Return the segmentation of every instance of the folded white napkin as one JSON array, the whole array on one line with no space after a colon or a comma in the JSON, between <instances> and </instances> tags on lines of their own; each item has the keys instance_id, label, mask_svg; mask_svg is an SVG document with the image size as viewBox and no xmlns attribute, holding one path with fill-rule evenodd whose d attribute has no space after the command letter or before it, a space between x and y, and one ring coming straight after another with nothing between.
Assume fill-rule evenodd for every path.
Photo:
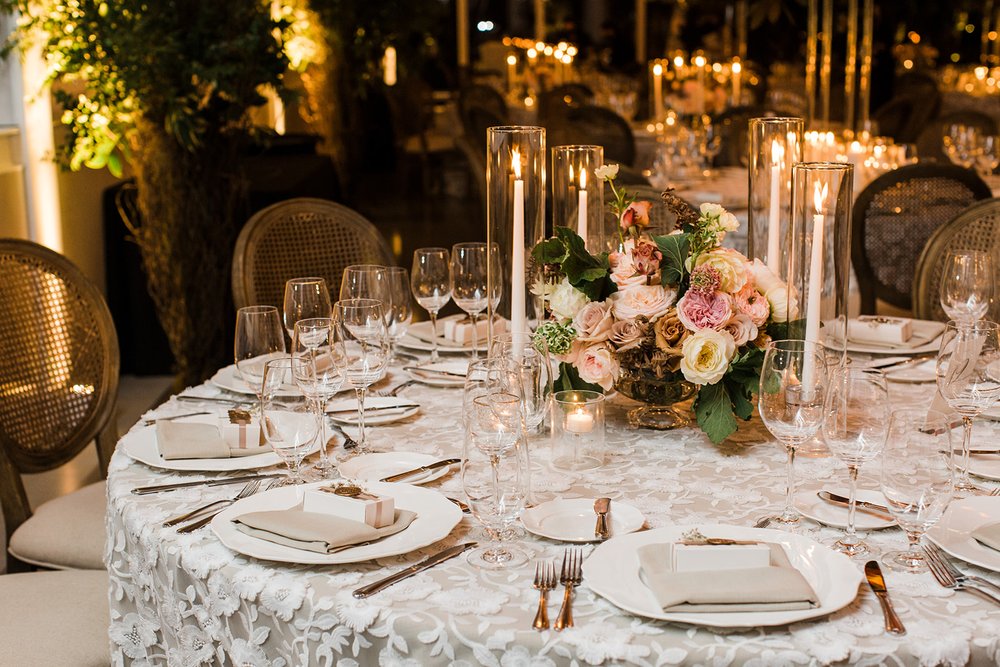
<instances>
[{"instance_id":1,"label":"folded white napkin","mask_svg":"<svg viewBox=\"0 0 1000 667\"><path fill-rule=\"evenodd\" d=\"M665 612L746 612L798 610L818 606L818 596L799 571L792 567L781 545L769 544L771 551L771 563L769 567L732 570L713 570L689 572L676 572L671 569L673 543L649 544L639 548L640 575Z\"/></svg>"},{"instance_id":2,"label":"folded white napkin","mask_svg":"<svg viewBox=\"0 0 1000 667\"><path fill-rule=\"evenodd\" d=\"M971 532L971 536L980 543L987 547L1000 551L1000 522L993 522L995 523L985 524L977 528Z\"/></svg>"},{"instance_id":3,"label":"folded white napkin","mask_svg":"<svg viewBox=\"0 0 1000 667\"><path fill-rule=\"evenodd\" d=\"M185 459L214 459L249 456L272 451L268 445L256 446L250 443L246 448L230 447L224 439L217 425L206 423L167 421L161 421L156 424L157 445L161 457L166 460Z\"/></svg>"},{"instance_id":4,"label":"folded white napkin","mask_svg":"<svg viewBox=\"0 0 1000 667\"><path fill-rule=\"evenodd\" d=\"M238 530L254 537L294 548L321 553L329 553L341 547L374 541L400 532L408 527L418 516L413 511L395 509L395 523L383 528L376 529L364 523L331 514L302 511L299 507L289 509L253 512L241 515L233 520Z\"/></svg>"}]
</instances>

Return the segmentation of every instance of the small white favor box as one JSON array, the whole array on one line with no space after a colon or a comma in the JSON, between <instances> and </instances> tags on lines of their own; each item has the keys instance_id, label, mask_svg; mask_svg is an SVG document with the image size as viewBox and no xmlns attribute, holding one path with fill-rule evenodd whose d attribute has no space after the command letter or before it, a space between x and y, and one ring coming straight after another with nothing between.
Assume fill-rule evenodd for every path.
<instances>
[{"instance_id":1,"label":"small white favor box","mask_svg":"<svg viewBox=\"0 0 1000 667\"><path fill-rule=\"evenodd\" d=\"M766 544L732 545L695 545L678 543L673 545L673 572L686 572L745 569L766 567L770 565L770 547Z\"/></svg>"},{"instance_id":2,"label":"small white favor box","mask_svg":"<svg viewBox=\"0 0 1000 667\"><path fill-rule=\"evenodd\" d=\"M473 343L473 326L469 318L444 320L444 337L457 343L465 345ZM480 317L475 326L476 338L481 344L485 344L490 329L487 317ZM494 335L506 332L506 320L497 317L494 322Z\"/></svg>"},{"instance_id":3,"label":"small white favor box","mask_svg":"<svg viewBox=\"0 0 1000 667\"><path fill-rule=\"evenodd\" d=\"M381 528L391 525L395 519L394 498L387 496L380 496L349 485L331 485L304 491L303 504L303 511L329 514L364 523L374 528Z\"/></svg>"},{"instance_id":4,"label":"small white favor box","mask_svg":"<svg viewBox=\"0 0 1000 667\"><path fill-rule=\"evenodd\" d=\"M230 449L254 449L267 445L264 435L261 431L259 421L254 419L247 423L233 423L223 417L219 424L222 437Z\"/></svg>"},{"instance_id":5,"label":"small white favor box","mask_svg":"<svg viewBox=\"0 0 1000 667\"><path fill-rule=\"evenodd\" d=\"M899 345L907 342L913 336L911 320L906 318L867 315L848 320L848 338L853 342L889 345Z\"/></svg>"}]
</instances>

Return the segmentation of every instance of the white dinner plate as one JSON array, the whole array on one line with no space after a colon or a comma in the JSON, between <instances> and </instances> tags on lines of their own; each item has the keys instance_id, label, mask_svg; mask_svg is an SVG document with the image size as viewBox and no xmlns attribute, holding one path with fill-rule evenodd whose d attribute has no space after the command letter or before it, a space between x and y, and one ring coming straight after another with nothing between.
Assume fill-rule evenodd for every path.
<instances>
[{"instance_id":1,"label":"white dinner plate","mask_svg":"<svg viewBox=\"0 0 1000 667\"><path fill-rule=\"evenodd\" d=\"M924 362L897 369L887 369L885 372L886 379L894 382L919 384L922 383L932 383L936 381L936 360L932 359Z\"/></svg>"},{"instance_id":2,"label":"white dinner plate","mask_svg":"<svg viewBox=\"0 0 1000 667\"><path fill-rule=\"evenodd\" d=\"M597 517L594 510L594 499L579 498L577 499L555 499L525 510L521 517L524 528L535 535L567 542L589 542L596 541L595 532ZM613 499L608 516L609 526L612 537L634 532L642 527L645 519L641 512L631 505Z\"/></svg>"},{"instance_id":3,"label":"white dinner plate","mask_svg":"<svg viewBox=\"0 0 1000 667\"><path fill-rule=\"evenodd\" d=\"M993 480L1000 480L1000 444L996 444L988 442L973 442L971 449L978 450L995 450L997 454L970 454L969 465L969 472L980 477ZM955 445L955 457L956 465L960 465L961 450L962 450L960 442Z\"/></svg>"},{"instance_id":4,"label":"white dinner plate","mask_svg":"<svg viewBox=\"0 0 1000 667\"><path fill-rule=\"evenodd\" d=\"M427 454L405 452L363 454L340 463L338 469L341 475L346 478L361 481L377 481L386 477L433 463L441 459ZM423 484L441 478L453 470L454 466L444 466L403 480L408 484Z\"/></svg>"},{"instance_id":5,"label":"white dinner plate","mask_svg":"<svg viewBox=\"0 0 1000 667\"><path fill-rule=\"evenodd\" d=\"M848 507L825 502L816 493L822 489L816 488L802 490L795 494L793 501L795 507L803 516L828 526L839 528L847 528ZM870 530L881 529L896 526L895 522L858 510L855 514L855 527L859 530ZM888 503L882 493L874 490L858 490L856 495L859 501L866 501L884 506ZM847 488L826 488L830 492L847 498L849 493Z\"/></svg>"},{"instance_id":6,"label":"white dinner plate","mask_svg":"<svg viewBox=\"0 0 1000 667\"><path fill-rule=\"evenodd\" d=\"M736 628L783 625L828 615L850 604L855 598L863 578L860 568L847 557L807 537L783 531L723 525L689 525L668 527L620 536L597 545L583 564L584 580L592 590L627 612L649 618L703 626ZM703 534L710 537L773 542L783 545L791 565L800 571L819 597L819 607L803 610L755 612L664 612L640 578L637 550L642 545L673 542L682 539L682 534L696 528Z\"/></svg>"},{"instance_id":7,"label":"white dinner plate","mask_svg":"<svg viewBox=\"0 0 1000 667\"><path fill-rule=\"evenodd\" d=\"M406 373L413 379L417 380L423 384L439 387L465 387L465 377L468 371L468 361L443 361L438 363L424 364L418 367L414 366L406 366ZM435 374L435 370L444 372Z\"/></svg>"},{"instance_id":8,"label":"white dinner plate","mask_svg":"<svg viewBox=\"0 0 1000 667\"><path fill-rule=\"evenodd\" d=\"M299 564L337 564L352 563L407 553L434 543L446 537L462 518L462 511L438 491L408 484L365 483L366 488L374 493L393 497L396 508L414 511L418 516L405 530L367 545L362 545L331 554L323 554L294 548L253 537L238 530L232 520L243 514L258 511L290 509L301 503L303 490L330 483L325 481L305 485L282 487L262 492L236 502L217 515L211 522L212 530L225 546L243 555L271 561Z\"/></svg>"},{"instance_id":9,"label":"white dinner plate","mask_svg":"<svg viewBox=\"0 0 1000 667\"><path fill-rule=\"evenodd\" d=\"M364 423L374 425L393 423L410 417L420 412L420 407L410 400L393 397L387 397L367 396L365 400L366 415ZM329 402L326 407L327 412L332 420L340 424L353 425L358 425L357 398L346 398ZM413 406L395 408L394 406Z\"/></svg>"},{"instance_id":10,"label":"white dinner plate","mask_svg":"<svg viewBox=\"0 0 1000 667\"><path fill-rule=\"evenodd\" d=\"M926 536L949 554L977 566L1000 572L1000 551L982 545L971 536L972 531L985 524L1000 521L1000 497L980 496L953 501L939 521L927 531Z\"/></svg>"},{"instance_id":11,"label":"white dinner plate","mask_svg":"<svg viewBox=\"0 0 1000 667\"><path fill-rule=\"evenodd\" d=\"M939 339L945 328L944 323L935 321L912 319L912 336L908 342L897 346L866 343L851 340L847 340L847 351L857 353L907 355L921 354L938 351L940 344ZM827 347L839 349L843 347L841 342L828 337L825 343Z\"/></svg>"},{"instance_id":12,"label":"white dinner plate","mask_svg":"<svg viewBox=\"0 0 1000 667\"><path fill-rule=\"evenodd\" d=\"M242 378L234 365L229 365L218 370L211 378L210 382L220 388L233 392L255 396L257 394L246 383ZM301 392L295 385L286 383L278 391L276 395L285 397L294 396L300 396Z\"/></svg>"}]
</instances>

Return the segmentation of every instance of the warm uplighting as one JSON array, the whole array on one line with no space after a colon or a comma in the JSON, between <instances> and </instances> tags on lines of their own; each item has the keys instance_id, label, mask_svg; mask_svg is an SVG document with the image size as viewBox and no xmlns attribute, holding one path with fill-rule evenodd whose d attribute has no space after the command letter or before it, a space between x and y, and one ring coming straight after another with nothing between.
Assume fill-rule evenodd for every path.
<instances>
[{"instance_id":1,"label":"warm uplighting","mask_svg":"<svg viewBox=\"0 0 1000 667\"><path fill-rule=\"evenodd\" d=\"M544 55L548 56L552 56L554 51L553 47L548 45L544 46Z\"/></svg>"},{"instance_id":2,"label":"warm uplighting","mask_svg":"<svg viewBox=\"0 0 1000 667\"><path fill-rule=\"evenodd\" d=\"M39 90L38 82L45 80L48 74L46 64L38 46L24 54L23 67L24 122L27 155L26 163L30 165L30 179L31 185L29 194L32 229L32 239L58 252L63 252L62 224L59 194L57 167L52 157L56 152L53 130L51 95L48 88Z\"/></svg>"}]
</instances>

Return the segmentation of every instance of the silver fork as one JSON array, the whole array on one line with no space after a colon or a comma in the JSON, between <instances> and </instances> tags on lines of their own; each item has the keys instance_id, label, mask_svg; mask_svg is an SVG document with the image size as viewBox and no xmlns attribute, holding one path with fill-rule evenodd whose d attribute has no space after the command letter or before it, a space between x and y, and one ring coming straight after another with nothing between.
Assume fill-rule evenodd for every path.
<instances>
[{"instance_id":1,"label":"silver fork","mask_svg":"<svg viewBox=\"0 0 1000 667\"><path fill-rule=\"evenodd\" d=\"M1000 587L980 577L964 574L953 565L941 552L935 545L927 543L922 548L928 564L934 577L943 587L958 590L972 590L1000 604Z\"/></svg>"},{"instance_id":2,"label":"silver fork","mask_svg":"<svg viewBox=\"0 0 1000 667\"><path fill-rule=\"evenodd\" d=\"M234 498L218 501L225 506L218 510L177 529L177 533L189 533L207 524L220 512L226 507L240 500L248 497L256 493L260 486L262 480L254 480L247 483L239 493Z\"/></svg>"},{"instance_id":3,"label":"silver fork","mask_svg":"<svg viewBox=\"0 0 1000 667\"><path fill-rule=\"evenodd\" d=\"M352 449L357 447L358 445L357 441L350 437L342 427L334 422L328 420L328 423L334 431L340 434L344 440L344 449ZM328 444L332 445L336 445L332 437L331 440Z\"/></svg>"},{"instance_id":4,"label":"silver fork","mask_svg":"<svg viewBox=\"0 0 1000 667\"><path fill-rule=\"evenodd\" d=\"M408 380L392 388L376 392L374 393L378 396L383 397L398 397L398 392L407 387L417 384L419 383L415 380Z\"/></svg>"},{"instance_id":5,"label":"silver fork","mask_svg":"<svg viewBox=\"0 0 1000 667\"><path fill-rule=\"evenodd\" d=\"M535 618L533 622L533 628L537 630L542 630L550 628L550 624L547 612L547 592L554 589L557 583L554 564L550 562L542 562L540 561L536 563L535 577L532 584L533 588L539 591L539 596L538 607Z\"/></svg>"},{"instance_id":6,"label":"silver fork","mask_svg":"<svg viewBox=\"0 0 1000 667\"><path fill-rule=\"evenodd\" d=\"M557 631L574 625L572 614L572 599L574 588L582 582L582 552L578 549L567 549L564 553L562 564L560 582L564 587L564 594L562 604L555 625Z\"/></svg>"}]
</instances>

